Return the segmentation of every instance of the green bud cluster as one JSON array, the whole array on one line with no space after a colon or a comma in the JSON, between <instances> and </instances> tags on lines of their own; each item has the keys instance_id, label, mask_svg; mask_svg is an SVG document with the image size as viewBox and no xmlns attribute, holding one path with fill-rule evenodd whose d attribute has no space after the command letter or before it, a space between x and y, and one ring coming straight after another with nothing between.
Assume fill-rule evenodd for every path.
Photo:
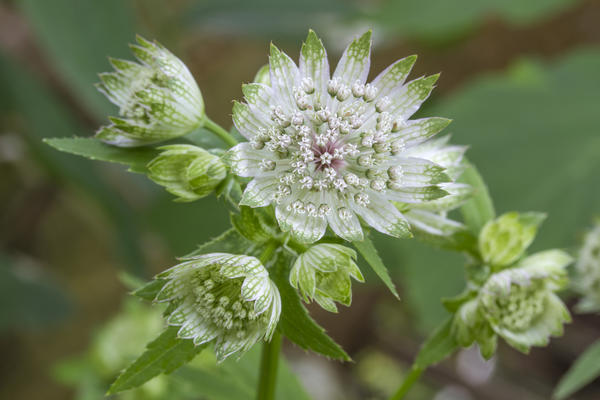
<instances>
[{"instance_id":1,"label":"green bud cluster","mask_svg":"<svg viewBox=\"0 0 600 400\"><path fill-rule=\"evenodd\" d=\"M577 306L578 311L583 312L596 312L600 311L600 219L594 228L587 233L584 238L583 244L579 251L575 267L574 288L582 297Z\"/></svg>"},{"instance_id":2,"label":"green bud cluster","mask_svg":"<svg viewBox=\"0 0 600 400\"><path fill-rule=\"evenodd\" d=\"M332 312L337 312L336 302L349 306L352 298L351 277L360 282L364 282L364 278L355 262L357 256L355 251L342 245L332 244L318 244L311 247L297 258L290 272L290 282L292 286L299 290L306 301L315 301L326 310Z\"/></svg>"},{"instance_id":3,"label":"green bud cluster","mask_svg":"<svg viewBox=\"0 0 600 400\"><path fill-rule=\"evenodd\" d=\"M147 165L149 178L158 184L165 187L167 191L178 197L179 202L193 201L209 195L226 176L226 168L220 157L210 153L199 147L191 145L170 145L160 147L161 153Z\"/></svg>"}]
</instances>

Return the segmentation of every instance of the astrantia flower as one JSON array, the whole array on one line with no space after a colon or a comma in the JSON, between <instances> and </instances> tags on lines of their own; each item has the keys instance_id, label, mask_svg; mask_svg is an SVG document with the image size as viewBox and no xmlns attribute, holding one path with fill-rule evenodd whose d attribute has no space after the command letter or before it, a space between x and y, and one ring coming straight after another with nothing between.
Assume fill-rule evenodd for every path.
<instances>
[{"instance_id":1,"label":"astrantia flower","mask_svg":"<svg viewBox=\"0 0 600 400\"><path fill-rule=\"evenodd\" d=\"M180 144L160 147L161 153L148 164L148 177L157 183L165 187L167 191L177 196L179 201L193 201L209 195L226 176L226 168L220 157L216 156L197 146Z\"/></svg>"},{"instance_id":2,"label":"astrantia flower","mask_svg":"<svg viewBox=\"0 0 600 400\"><path fill-rule=\"evenodd\" d=\"M357 256L355 251L347 247L336 244L318 244L311 247L297 258L290 272L290 282L292 286L298 289L306 301L314 300L325 309L332 312L337 312L336 301L349 307L352 298L351 283L351 277L363 283L364 279L355 262Z\"/></svg>"},{"instance_id":3,"label":"astrantia flower","mask_svg":"<svg viewBox=\"0 0 600 400\"><path fill-rule=\"evenodd\" d=\"M119 107L119 118L111 117L111 124L100 129L96 136L106 143L124 147L138 146L167 140L187 134L203 124L205 116L202 95L194 79L185 64L160 44L149 42L138 36L137 40L139 44L130 46L140 63L125 60L111 59L116 72L99 74L102 82L98 84L99 90L107 96L109 100Z\"/></svg>"},{"instance_id":4,"label":"astrantia flower","mask_svg":"<svg viewBox=\"0 0 600 400\"><path fill-rule=\"evenodd\" d=\"M262 339L270 340L280 316L281 308L281 299L276 285L271 281L265 268L257 258L248 256L219 253L213 253L192 258L162 273L157 277L169 280L157 297L157 301L169 301L173 309L168 319L170 325L181 326L178 337L192 339L196 345L214 341L215 351L218 359L222 360L236 352L242 353L248 350L258 341Z\"/></svg>"},{"instance_id":5,"label":"astrantia flower","mask_svg":"<svg viewBox=\"0 0 600 400\"><path fill-rule=\"evenodd\" d=\"M370 83L366 83L370 61L371 32L367 32L349 45L331 77L325 49L315 33L310 31L301 51L299 67L285 54L272 45L269 62L270 74L269 84L253 83L242 86L246 103L234 103L233 120L237 129L250 141L236 146L231 150L230 159L233 172L241 176L255 178L246 186L241 203L255 208L275 204L276 217L281 228L302 242L313 242L321 238L328 226L339 236L350 241L363 239L359 217L367 224L384 233L397 237L410 236L409 224L392 202L419 203L439 198L447 194L439 185L450 180L443 167L431 161L411 154L411 149L427 140L447 126L450 120L441 118L409 119L431 92L438 75L420 78L403 84L417 57L411 56L398 61L384 71Z\"/></svg>"},{"instance_id":6,"label":"astrantia flower","mask_svg":"<svg viewBox=\"0 0 600 400\"><path fill-rule=\"evenodd\" d=\"M600 311L600 220L595 227L586 234L575 265L575 278L574 287L583 297L577 305L578 310L582 312L596 312Z\"/></svg>"}]
</instances>

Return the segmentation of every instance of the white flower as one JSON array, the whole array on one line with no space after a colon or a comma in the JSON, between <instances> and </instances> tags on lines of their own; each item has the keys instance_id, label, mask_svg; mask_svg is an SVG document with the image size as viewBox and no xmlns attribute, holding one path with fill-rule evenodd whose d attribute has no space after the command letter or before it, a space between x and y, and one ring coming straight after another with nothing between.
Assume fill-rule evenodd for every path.
<instances>
[{"instance_id":1,"label":"white flower","mask_svg":"<svg viewBox=\"0 0 600 400\"><path fill-rule=\"evenodd\" d=\"M600 311L600 220L596 226L585 235L583 245L579 252L575 266L574 288L583 296L577 306L578 311L585 312L596 312Z\"/></svg>"},{"instance_id":2,"label":"white flower","mask_svg":"<svg viewBox=\"0 0 600 400\"><path fill-rule=\"evenodd\" d=\"M286 55L271 45L269 84L255 83L242 86L246 103L234 103L233 120L237 128L250 142L234 146L229 156L233 172L241 176L254 178L246 187L241 204L257 207L275 204L276 217L281 228L302 242L313 242L321 238L328 225L339 236L350 241L363 239L363 234L359 219L381 232L397 237L410 236L409 223L392 202L419 203L443 197L448 193L439 185L450 180L443 167L429 160L410 155L410 150L440 132L451 121L441 118L408 119L429 95L439 75L424 77L403 84L417 57L413 56L399 60L384 71L370 83L366 83L370 61L371 32L367 32L349 45L331 77L325 49L314 32L310 31L301 51L299 67Z\"/></svg>"},{"instance_id":3,"label":"white flower","mask_svg":"<svg viewBox=\"0 0 600 400\"><path fill-rule=\"evenodd\" d=\"M248 256L219 253L214 253L194 257L162 273L157 277L169 280L156 297L156 301L168 301L174 309L168 318L169 325L181 326L178 337L193 339L196 346L213 340L218 360L222 360L234 353L247 351L258 341L262 339L270 340L279 319L281 308L281 299L276 285L271 281L265 268L257 258Z\"/></svg>"},{"instance_id":4,"label":"white flower","mask_svg":"<svg viewBox=\"0 0 600 400\"><path fill-rule=\"evenodd\" d=\"M158 43L151 43L138 36L137 40L140 45L130 45L140 64L126 60L110 59L116 72L99 74L102 81L96 86L112 102L119 107L119 118L111 117L111 124L100 128L96 136L104 142L118 146L127 147L138 146L167 140L187 134L203 124L205 117L202 95L193 77L183 62Z\"/></svg>"}]
</instances>

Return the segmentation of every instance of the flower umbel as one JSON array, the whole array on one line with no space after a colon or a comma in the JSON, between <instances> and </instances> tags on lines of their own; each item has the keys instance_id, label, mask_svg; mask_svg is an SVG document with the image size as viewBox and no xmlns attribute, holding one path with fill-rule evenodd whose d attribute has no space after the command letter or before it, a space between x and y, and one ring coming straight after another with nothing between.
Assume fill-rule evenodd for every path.
<instances>
[{"instance_id":1,"label":"flower umbel","mask_svg":"<svg viewBox=\"0 0 600 400\"><path fill-rule=\"evenodd\" d=\"M582 312L596 312L600 311L600 221L598 221L595 227L586 234L575 265L575 270L574 287L583 297L577 305L578 310Z\"/></svg>"},{"instance_id":2,"label":"flower umbel","mask_svg":"<svg viewBox=\"0 0 600 400\"><path fill-rule=\"evenodd\" d=\"M219 157L210 153L199 147L191 145L170 145L160 147L161 153L147 165L149 178L163 186L171 193L178 196L178 201L193 201L209 195L226 176L226 167Z\"/></svg>"},{"instance_id":3,"label":"flower umbel","mask_svg":"<svg viewBox=\"0 0 600 400\"><path fill-rule=\"evenodd\" d=\"M399 60L384 71L370 83L366 83L370 62L371 33L367 32L349 45L331 77L325 49L314 32L310 31L300 55L299 68L288 56L272 45L269 63L270 72L269 83L253 83L242 86L246 103L234 103L233 119L237 128L250 142L236 145L231 151L229 158L233 172L241 176L254 178L245 189L241 203L255 208L275 204L276 217L281 228L302 242L313 242L321 238L328 226L339 236L350 241L363 239L363 234L359 219L381 232L397 237L410 237L409 224L392 202L419 203L443 197L448 193L439 185L450 180L444 167L410 152L414 147L426 141L447 126L450 121L442 118L409 119L429 95L439 75L424 77L403 84L417 58L413 56Z\"/></svg>"},{"instance_id":4,"label":"flower umbel","mask_svg":"<svg viewBox=\"0 0 600 400\"><path fill-rule=\"evenodd\" d=\"M156 301L168 301L174 309L168 317L168 324L181 326L178 335L182 338L191 338L196 346L213 340L217 359L222 360L236 352L243 353L261 339L270 340L278 321L281 310L281 299L276 285L271 281L265 268L255 257L222 253L213 253L192 258L162 273L157 277L169 280L157 296Z\"/></svg>"},{"instance_id":5,"label":"flower umbel","mask_svg":"<svg viewBox=\"0 0 600 400\"><path fill-rule=\"evenodd\" d=\"M352 298L351 283L351 277L360 282L364 282L364 278L355 262L357 256L355 251L347 247L336 244L318 244L311 247L297 258L290 272L290 284L300 291L306 301L314 300L322 307L331 312L337 312L336 301L349 307Z\"/></svg>"},{"instance_id":6,"label":"flower umbel","mask_svg":"<svg viewBox=\"0 0 600 400\"><path fill-rule=\"evenodd\" d=\"M112 102L119 107L119 117L110 117L111 124L103 127L97 132L96 137L109 144L125 147L139 146L167 140L184 135L201 126L205 120L204 105L201 93L193 77L183 62L176 57L160 44L150 42L138 36L138 45L130 46L139 63L116 59L109 59L116 72L99 74L102 81L96 86Z\"/></svg>"}]
</instances>

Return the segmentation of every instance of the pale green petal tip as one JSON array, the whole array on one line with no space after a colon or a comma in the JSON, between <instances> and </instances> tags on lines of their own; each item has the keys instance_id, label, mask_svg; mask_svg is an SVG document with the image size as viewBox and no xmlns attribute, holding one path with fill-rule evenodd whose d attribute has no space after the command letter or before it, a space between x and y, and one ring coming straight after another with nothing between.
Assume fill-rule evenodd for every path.
<instances>
[{"instance_id":1,"label":"pale green petal tip","mask_svg":"<svg viewBox=\"0 0 600 400\"><path fill-rule=\"evenodd\" d=\"M264 84L265 85L270 86L270 69L268 64L265 64L258 70L253 80L254 83Z\"/></svg>"}]
</instances>

